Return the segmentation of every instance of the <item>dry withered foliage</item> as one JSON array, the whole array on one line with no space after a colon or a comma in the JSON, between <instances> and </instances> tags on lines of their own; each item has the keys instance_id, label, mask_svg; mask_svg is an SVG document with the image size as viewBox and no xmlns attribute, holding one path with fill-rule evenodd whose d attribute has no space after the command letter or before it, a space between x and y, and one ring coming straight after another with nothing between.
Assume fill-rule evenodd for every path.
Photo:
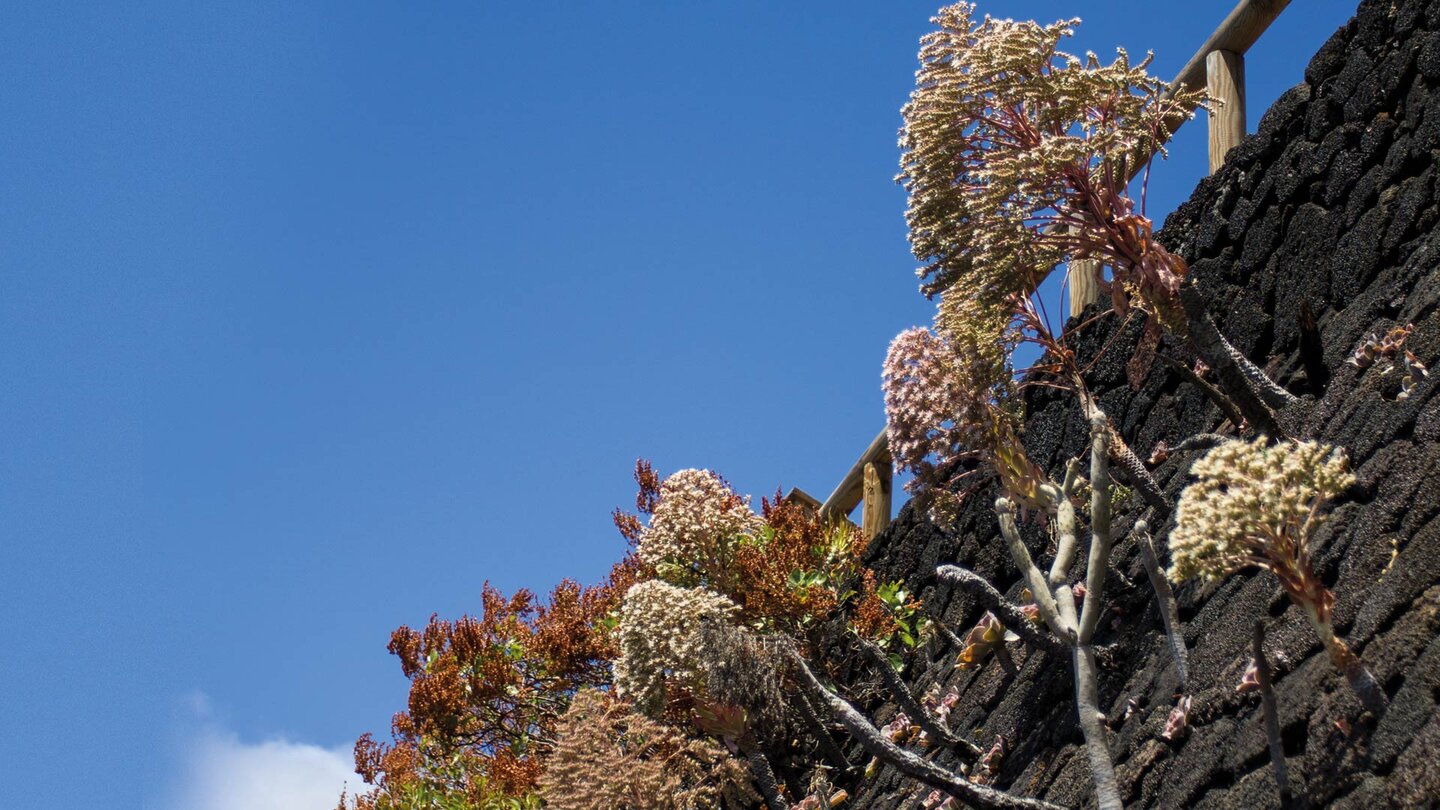
<instances>
[{"instance_id":1,"label":"dry withered foliage","mask_svg":"<svg viewBox=\"0 0 1440 810\"><path fill-rule=\"evenodd\" d=\"M767 620L789 629L798 628L812 618L829 616L838 606L836 594L816 577L809 581L803 577L791 577L796 573L819 572L827 566L841 573L858 569L863 543L856 541L833 558L826 560L827 532L818 519L803 506L785 501L777 490L774 501L762 498L762 515L769 529L761 542L741 545L736 551L734 561L736 572L738 601L747 615Z\"/></svg>"},{"instance_id":2,"label":"dry withered foliage","mask_svg":"<svg viewBox=\"0 0 1440 810\"><path fill-rule=\"evenodd\" d=\"M615 642L609 619L625 590L639 577L639 564L628 554L602 585L585 588L570 580L562 581L543 602L524 589L508 597L485 583L480 617L465 616L449 622L434 615L422 631L403 626L393 632L389 646L411 684L407 711L397 715L392 726L392 744L382 744L367 733L356 743L356 771L376 790L355 799L357 808L381 808L419 781L435 783L451 795L524 796L534 792L545 758L553 748L556 726L576 689L609 684Z\"/></svg>"},{"instance_id":3,"label":"dry withered foliage","mask_svg":"<svg viewBox=\"0 0 1440 810\"><path fill-rule=\"evenodd\" d=\"M823 623L841 610L849 610L850 626L868 640L887 637L899 628L894 609L879 598L880 585L874 573L861 565L868 542L853 525L843 524L826 526L816 513L802 504L787 501L777 492L774 500L762 499L762 514L767 527L761 542L741 546L734 557L738 587L734 596L747 616L801 639L809 628Z\"/></svg>"},{"instance_id":4,"label":"dry withered foliage","mask_svg":"<svg viewBox=\"0 0 1440 810\"><path fill-rule=\"evenodd\" d=\"M715 742L686 734L677 728L648 718L608 693L587 689L576 694L558 729L557 746L539 786L547 806L559 810L702 810L751 807L760 803L745 765Z\"/></svg>"},{"instance_id":5,"label":"dry withered foliage","mask_svg":"<svg viewBox=\"0 0 1440 810\"><path fill-rule=\"evenodd\" d=\"M635 506L641 515L652 515L660 499L660 480L651 463L642 457L635 462L634 478L638 487ZM620 533L630 544L632 548L638 543L644 526L639 516L616 508L612 513L612 519Z\"/></svg>"},{"instance_id":6,"label":"dry withered foliage","mask_svg":"<svg viewBox=\"0 0 1440 810\"><path fill-rule=\"evenodd\" d=\"M851 626L865 639L874 639L887 636L896 631L900 625L890 607L878 596L878 581L873 571L867 569L863 573L855 607L850 618Z\"/></svg>"}]
</instances>

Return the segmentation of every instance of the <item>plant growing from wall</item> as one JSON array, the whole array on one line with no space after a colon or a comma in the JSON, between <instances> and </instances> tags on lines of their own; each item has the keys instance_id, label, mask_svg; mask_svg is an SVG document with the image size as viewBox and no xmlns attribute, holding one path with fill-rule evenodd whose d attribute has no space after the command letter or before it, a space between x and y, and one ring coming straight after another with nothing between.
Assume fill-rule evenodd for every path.
<instances>
[{"instance_id":1,"label":"plant growing from wall","mask_svg":"<svg viewBox=\"0 0 1440 810\"><path fill-rule=\"evenodd\" d=\"M1077 609L1075 591L1068 583L1068 572L1078 544L1073 513L1062 524L1056 558L1048 576L1036 566L1018 531L1013 504L1004 496L995 503L1001 531L1015 563L1035 599L1040 617L1055 635L1070 645L1075 684L1076 707L1097 795L1097 805L1105 810L1122 808L1112 762L1105 738L1104 714L1099 705L1096 661L1092 641L1100 619L1111 546L1107 427L1102 416L1094 418L1091 429L1091 469L1090 540L1083 600ZM1073 482L1061 488L1063 505L1069 503L1068 493Z\"/></svg>"},{"instance_id":2,"label":"plant growing from wall","mask_svg":"<svg viewBox=\"0 0 1440 810\"><path fill-rule=\"evenodd\" d=\"M440 746L417 737L403 726L405 716L401 715L393 732L396 743L382 746L365 734L356 745L356 771L371 786L369 790L354 796L342 793L336 810L539 810L542 801L537 793L491 782L489 775L494 771L493 762L487 762L464 750L443 754Z\"/></svg>"},{"instance_id":3,"label":"plant growing from wall","mask_svg":"<svg viewBox=\"0 0 1440 810\"><path fill-rule=\"evenodd\" d=\"M1018 641L1021 637L1012 631L1008 631L993 612L987 611L961 641L963 645L957 657L956 668L968 670L979 669L987 658L994 656L1008 674L1016 674L1017 668L1005 647L1006 641Z\"/></svg>"},{"instance_id":4,"label":"plant growing from wall","mask_svg":"<svg viewBox=\"0 0 1440 810\"><path fill-rule=\"evenodd\" d=\"M747 499L740 496L725 482L709 470L687 469L672 474L661 483L648 526L640 531L636 551L641 562L653 568L658 578L682 586L704 586L723 593L736 591L734 556L740 545L759 534L764 525L762 519L751 510Z\"/></svg>"},{"instance_id":5,"label":"plant growing from wall","mask_svg":"<svg viewBox=\"0 0 1440 810\"><path fill-rule=\"evenodd\" d=\"M1120 807L1113 768L1098 715L1094 655L1090 644L1099 616L1099 604L1109 563L1109 515L1112 502L1108 462L1117 442L1105 416L1093 403L1086 409L1091 423L1091 549L1082 617L1076 618L1075 600L1067 580L1079 547L1074 498L1080 485L1078 464L1070 464L1064 482L1052 482L1025 454L1012 425L1016 419L1006 407L1010 374L993 372L993 364L976 365L923 329L903 333L892 345L884 376L893 455L900 464L916 470L932 489L945 480L942 471L957 463L993 473L1005 495L997 504L1002 534L1047 626L1071 651L1076 677L1077 706L1101 807ZM1048 576L1038 573L1019 534L1015 514L1017 505L1053 516L1058 548ZM980 596L1012 632L1044 645L1044 640L982 579L950 565L936 570L941 581L966 587ZM976 345L977 336L970 335L966 345Z\"/></svg>"},{"instance_id":6,"label":"plant growing from wall","mask_svg":"<svg viewBox=\"0 0 1440 810\"><path fill-rule=\"evenodd\" d=\"M650 523L638 532L637 554L665 582L707 587L734 601L737 618L755 627L822 646L833 631L834 618L844 613L849 619L843 624L859 653L878 673L895 699L918 717L933 738L979 755L978 750L934 722L897 672L901 651L915 647L928 635L927 620L909 590L897 582L880 582L859 563L866 545L854 528L844 523L826 525L804 507L781 499L762 500L763 518L749 512L747 502L710 471L683 470L660 482Z\"/></svg>"},{"instance_id":7,"label":"plant growing from wall","mask_svg":"<svg viewBox=\"0 0 1440 810\"><path fill-rule=\"evenodd\" d=\"M747 762L755 784L770 810L784 810L788 805L781 796L773 770L743 706L727 702L710 692L711 671L719 662L702 643L700 632L704 626L726 626L739 617L739 608L729 598L701 586L685 587L651 579L632 586L625 595L619 622L620 654L615 663L615 683L618 696L634 703L637 711L656 719L675 719L676 710L686 706L699 728L717 737Z\"/></svg>"},{"instance_id":8,"label":"plant growing from wall","mask_svg":"<svg viewBox=\"0 0 1440 810\"><path fill-rule=\"evenodd\" d=\"M1036 368L1086 398L1071 349L1049 327L1043 304L1035 295L1042 280L1061 262L1093 258L1097 284L1111 294L1112 310L1124 314L1134 306L1150 316L1149 330L1167 329L1183 337L1210 364L1253 428L1277 434L1272 410L1293 400L1219 334L1181 259L1154 240L1152 223L1125 190L1134 167L1144 164L1168 137L1171 124L1191 115L1204 94L1172 88L1145 72L1149 59L1133 65L1123 50L1106 66L1091 53L1084 60L1058 50L1078 19L1046 25L986 18L976 23L973 5L962 3L943 8L934 19L939 29L922 38L916 87L905 107L900 180L910 194L907 216L913 252L922 262L923 291L941 298L938 326L948 338L969 348L973 341L956 338L978 328L989 342L1035 341L1048 354ZM1100 276L1102 264L1113 268L1111 282Z\"/></svg>"},{"instance_id":9,"label":"plant growing from wall","mask_svg":"<svg viewBox=\"0 0 1440 810\"><path fill-rule=\"evenodd\" d=\"M1014 347L1004 339L1005 323L996 321L989 325L1000 332L988 336L971 324L962 343L921 328L907 330L896 337L888 350L882 375L891 455L899 467L915 474L908 486L939 517L951 512L980 482L980 473L989 472L999 479L1002 487L1024 506L1037 510L1053 497L1042 490L1048 483L1043 472L1027 458L1019 439L1022 415L1006 352Z\"/></svg>"},{"instance_id":10,"label":"plant growing from wall","mask_svg":"<svg viewBox=\"0 0 1440 810\"><path fill-rule=\"evenodd\" d=\"M1344 450L1320 443L1285 441L1269 446L1263 438L1247 442L1231 440L1210 450L1191 467L1196 480L1184 490L1176 514L1176 526L1169 537L1173 562L1168 576L1176 582L1195 577L1215 582L1244 567L1257 566L1274 572L1291 601L1300 607L1335 664L1367 709L1379 716L1389 701L1372 674L1343 639L1336 635L1330 620L1334 597L1314 573L1309 547L1316 529L1325 521L1324 506L1354 483Z\"/></svg>"}]
</instances>

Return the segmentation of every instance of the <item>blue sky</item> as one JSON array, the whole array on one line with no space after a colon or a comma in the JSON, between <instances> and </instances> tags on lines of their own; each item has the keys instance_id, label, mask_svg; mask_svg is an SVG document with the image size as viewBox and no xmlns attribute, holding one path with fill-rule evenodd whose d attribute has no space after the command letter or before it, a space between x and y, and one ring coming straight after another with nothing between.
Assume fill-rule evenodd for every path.
<instances>
[{"instance_id":1,"label":"blue sky","mask_svg":"<svg viewBox=\"0 0 1440 810\"><path fill-rule=\"evenodd\" d=\"M384 645L393 626L476 610L481 583L546 590L564 575L594 581L624 549L607 515L633 498L630 464L643 455L663 470L711 466L756 496L793 484L823 498L883 421L878 370L890 337L929 318L905 243L895 135L932 3L472 3L52 3L9 6L0 36L0 241L0 538L0 668L7 733L0 746L13 785L56 807L328 807L347 747L361 731L385 731L406 687ZM1086 19L1071 50L1156 52L1155 72L1170 78L1226 13L1230 3L995 2L980 8L1000 16ZM1291 8L1253 50L1248 65L1252 125L1354 6L1317 0ZM1203 120L1187 126L1151 184L1151 214L1168 212L1205 172ZM299 783L262 800L246 790Z\"/></svg>"}]
</instances>

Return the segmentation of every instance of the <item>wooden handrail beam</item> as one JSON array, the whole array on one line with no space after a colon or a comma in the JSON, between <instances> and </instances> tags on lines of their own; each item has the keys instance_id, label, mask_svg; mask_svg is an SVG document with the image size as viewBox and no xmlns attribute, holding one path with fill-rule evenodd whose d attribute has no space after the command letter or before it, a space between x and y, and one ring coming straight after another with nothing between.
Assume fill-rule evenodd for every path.
<instances>
[{"instance_id":1,"label":"wooden handrail beam","mask_svg":"<svg viewBox=\"0 0 1440 810\"><path fill-rule=\"evenodd\" d=\"M790 503L799 505L813 513L818 513L821 507L821 502L806 492L795 486L784 496L783 500Z\"/></svg>"},{"instance_id":2,"label":"wooden handrail beam","mask_svg":"<svg viewBox=\"0 0 1440 810\"><path fill-rule=\"evenodd\" d=\"M822 518L831 520L849 515L863 498L865 466L873 462L890 463L891 459L886 428L882 429L863 453L859 459L824 503L820 510Z\"/></svg>"},{"instance_id":3,"label":"wooden handrail beam","mask_svg":"<svg viewBox=\"0 0 1440 810\"><path fill-rule=\"evenodd\" d=\"M1194 90L1206 88L1207 79L1206 60L1211 52L1219 50L1244 55L1268 27L1289 4L1291 0L1241 0L1200 48L1190 59L1171 83L1173 87Z\"/></svg>"},{"instance_id":4,"label":"wooden handrail beam","mask_svg":"<svg viewBox=\"0 0 1440 810\"><path fill-rule=\"evenodd\" d=\"M1208 89L1207 61L1213 52L1223 51L1241 58L1285 8L1291 0L1241 0L1194 54L1170 83L1171 91ZM1244 138L1245 131L1243 69L1238 72L1238 103L1235 94L1221 94L1222 108L1215 113L1221 119L1212 119L1211 156L1210 172L1219 167L1214 157L1218 148L1221 163L1225 153ZM1077 281L1077 274L1070 279L1070 312L1073 316L1099 297L1098 287L1084 281ZM1184 115L1173 117L1166 121L1166 127L1172 135L1189 119ZM1143 162L1131 167L1127 183L1146 168ZM1214 126L1224 126L1225 132L1217 144ZM1234 131L1234 123L1238 119L1240 128L1238 136Z\"/></svg>"}]
</instances>

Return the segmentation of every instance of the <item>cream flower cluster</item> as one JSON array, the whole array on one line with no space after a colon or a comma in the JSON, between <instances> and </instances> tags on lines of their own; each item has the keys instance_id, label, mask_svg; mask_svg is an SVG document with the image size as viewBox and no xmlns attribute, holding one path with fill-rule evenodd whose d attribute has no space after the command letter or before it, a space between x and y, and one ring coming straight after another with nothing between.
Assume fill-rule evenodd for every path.
<instances>
[{"instance_id":1,"label":"cream flower cluster","mask_svg":"<svg viewBox=\"0 0 1440 810\"><path fill-rule=\"evenodd\" d=\"M739 496L710 470L687 469L674 473L661 483L659 499L647 528L642 531L637 548L638 557L647 564L658 567L665 562L713 576L719 572L713 568L725 565L724 550L737 536L758 533L763 525L762 519L751 510L747 500Z\"/></svg>"},{"instance_id":2,"label":"cream flower cluster","mask_svg":"<svg viewBox=\"0 0 1440 810\"><path fill-rule=\"evenodd\" d=\"M1172 556L1169 578L1178 581L1193 576L1216 581L1248 562L1274 561L1265 563L1285 570L1305 554L1305 545L1320 522L1319 508L1354 483L1344 450L1316 442L1283 442L1267 447L1263 437L1250 442L1229 441L1212 449L1193 466L1192 474L1198 479L1184 490L1177 508L1175 528L1170 537Z\"/></svg>"},{"instance_id":3,"label":"cream flower cluster","mask_svg":"<svg viewBox=\"0 0 1440 810\"><path fill-rule=\"evenodd\" d=\"M615 683L621 695L634 703L642 711L653 715L664 709L666 678L679 685L695 689L704 680L704 666L695 635L702 623L708 620L730 620L740 609L731 600L708 589L679 587L659 580L649 580L632 586L626 593L622 603L619 628L620 655L615 664Z\"/></svg>"}]
</instances>

